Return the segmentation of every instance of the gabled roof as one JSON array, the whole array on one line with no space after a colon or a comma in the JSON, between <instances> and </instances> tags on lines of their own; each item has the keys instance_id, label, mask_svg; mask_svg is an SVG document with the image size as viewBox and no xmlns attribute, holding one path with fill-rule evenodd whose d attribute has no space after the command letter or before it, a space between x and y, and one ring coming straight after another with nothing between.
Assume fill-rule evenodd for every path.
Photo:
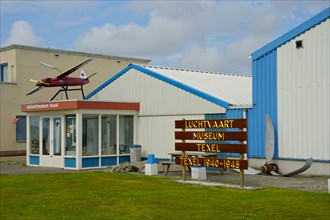
<instances>
[{"instance_id":1,"label":"gabled roof","mask_svg":"<svg viewBox=\"0 0 330 220\"><path fill-rule=\"evenodd\" d=\"M238 106L251 107L252 103L252 81L250 76L246 76L229 74L198 71L151 66L147 66L131 64L99 87L86 96L86 100L90 98L124 74L126 74L130 69L134 69L172 85L223 107L227 108L230 106L235 106L239 108Z\"/></svg>"},{"instance_id":2,"label":"gabled roof","mask_svg":"<svg viewBox=\"0 0 330 220\"><path fill-rule=\"evenodd\" d=\"M324 21L330 17L330 8L327 8L327 9L318 14L300 25L285 34L266 45L258 50L252 53L252 60L258 59L258 58L271 51L294 38L299 35L305 32L323 21Z\"/></svg>"}]
</instances>

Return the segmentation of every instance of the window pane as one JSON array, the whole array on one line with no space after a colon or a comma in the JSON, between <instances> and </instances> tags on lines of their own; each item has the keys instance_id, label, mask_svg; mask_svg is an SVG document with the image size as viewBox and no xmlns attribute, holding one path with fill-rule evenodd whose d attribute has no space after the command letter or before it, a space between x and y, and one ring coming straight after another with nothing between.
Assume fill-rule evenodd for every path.
<instances>
[{"instance_id":1,"label":"window pane","mask_svg":"<svg viewBox=\"0 0 330 220\"><path fill-rule=\"evenodd\" d=\"M129 153L128 145L129 146L133 144L133 116L120 116L119 119L119 132L120 130L119 137L119 148L120 154L124 154Z\"/></svg>"},{"instance_id":2,"label":"window pane","mask_svg":"<svg viewBox=\"0 0 330 220\"><path fill-rule=\"evenodd\" d=\"M82 150L83 156L89 156L98 155L98 115L83 115L83 131Z\"/></svg>"},{"instance_id":3,"label":"window pane","mask_svg":"<svg viewBox=\"0 0 330 220\"><path fill-rule=\"evenodd\" d=\"M8 65L6 64L0 64L0 82L8 82Z\"/></svg>"},{"instance_id":4,"label":"window pane","mask_svg":"<svg viewBox=\"0 0 330 220\"><path fill-rule=\"evenodd\" d=\"M17 118L19 118L16 124L16 141L18 142L22 142L26 141L26 116L17 116Z\"/></svg>"},{"instance_id":5,"label":"window pane","mask_svg":"<svg viewBox=\"0 0 330 220\"><path fill-rule=\"evenodd\" d=\"M102 116L101 129L101 139L102 155L105 155L116 154L116 120L116 115L104 115L106 116Z\"/></svg>"},{"instance_id":6,"label":"window pane","mask_svg":"<svg viewBox=\"0 0 330 220\"><path fill-rule=\"evenodd\" d=\"M56 155L61 155L61 118L56 118L52 119L54 120L54 137L53 150L53 154Z\"/></svg>"},{"instance_id":7,"label":"window pane","mask_svg":"<svg viewBox=\"0 0 330 220\"><path fill-rule=\"evenodd\" d=\"M70 115L66 116L66 155L76 156L76 116L74 115Z\"/></svg>"},{"instance_id":8,"label":"window pane","mask_svg":"<svg viewBox=\"0 0 330 220\"><path fill-rule=\"evenodd\" d=\"M30 153L33 154L39 154L39 117L37 116L33 116L31 117L30 118L30 134L31 146Z\"/></svg>"},{"instance_id":9,"label":"window pane","mask_svg":"<svg viewBox=\"0 0 330 220\"><path fill-rule=\"evenodd\" d=\"M50 119L48 118L43 118L42 121L42 132L43 130L42 135L42 143L43 155L49 155L50 151Z\"/></svg>"}]
</instances>

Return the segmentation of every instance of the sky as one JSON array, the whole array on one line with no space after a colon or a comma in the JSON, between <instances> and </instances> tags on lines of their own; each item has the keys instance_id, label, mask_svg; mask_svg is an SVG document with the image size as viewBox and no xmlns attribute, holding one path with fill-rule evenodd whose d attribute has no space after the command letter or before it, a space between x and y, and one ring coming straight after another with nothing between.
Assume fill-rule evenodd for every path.
<instances>
[{"instance_id":1,"label":"sky","mask_svg":"<svg viewBox=\"0 0 330 220\"><path fill-rule=\"evenodd\" d=\"M250 55L257 50L329 7L329 0L312 1L287 0L259 1L205 1L189 0L146 1L138 0L134 1L94 0L54 0L50 1L24 0L0 0L0 43L1 47L13 44L19 44L40 47L84 52L116 56L150 59L152 65L199 70L229 73L250 75L252 69Z\"/></svg>"}]
</instances>

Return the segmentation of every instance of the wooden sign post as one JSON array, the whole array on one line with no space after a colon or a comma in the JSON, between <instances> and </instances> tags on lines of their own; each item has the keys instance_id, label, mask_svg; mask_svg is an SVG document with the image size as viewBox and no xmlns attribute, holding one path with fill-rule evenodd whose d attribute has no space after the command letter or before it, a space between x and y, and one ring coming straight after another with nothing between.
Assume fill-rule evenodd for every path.
<instances>
[{"instance_id":1,"label":"wooden sign post","mask_svg":"<svg viewBox=\"0 0 330 220\"><path fill-rule=\"evenodd\" d=\"M244 159L244 153L248 153L248 146L242 142L247 140L247 132L242 130L247 127L247 119L222 119L220 120L179 120L175 121L175 129L181 129L181 131L175 131L175 139L183 141L180 143L175 143L175 150L182 151L182 157L176 157L175 163L183 166L183 180L186 180L186 166L201 166L221 168L225 168L240 169L240 186L244 188L244 169L248 169L248 161ZM186 157L186 151L210 152L215 153L225 152L234 153L240 153L240 160L230 159L209 158L201 157ZM221 130L238 127L239 131L223 131ZM225 141L240 141L237 144L223 143ZM186 140L193 140L193 143L186 143ZM205 131L205 129L213 129L210 131Z\"/></svg>"}]
</instances>

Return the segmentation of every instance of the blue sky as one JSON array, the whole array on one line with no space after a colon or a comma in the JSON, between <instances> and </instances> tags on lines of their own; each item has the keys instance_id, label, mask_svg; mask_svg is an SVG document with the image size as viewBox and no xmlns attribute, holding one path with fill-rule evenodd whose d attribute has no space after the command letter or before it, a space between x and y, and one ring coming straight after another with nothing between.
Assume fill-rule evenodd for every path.
<instances>
[{"instance_id":1,"label":"blue sky","mask_svg":"<svg viewBox=\"0 0 330 220\"><path fill-rule=\"evenodd\" d=\"M242 74L251 74L251 61L248 56L256 50L312 17L330 6L329 0L313 1L284 0L278 1L154 1L103 1L73 0L69 1L59 0L46 1L24 0L0 0L0 23L1 47L12 44L20 44L41 47L96 53L115 56L123 56L150 59L152 65Z\"/></svg>"}]
</instances>

